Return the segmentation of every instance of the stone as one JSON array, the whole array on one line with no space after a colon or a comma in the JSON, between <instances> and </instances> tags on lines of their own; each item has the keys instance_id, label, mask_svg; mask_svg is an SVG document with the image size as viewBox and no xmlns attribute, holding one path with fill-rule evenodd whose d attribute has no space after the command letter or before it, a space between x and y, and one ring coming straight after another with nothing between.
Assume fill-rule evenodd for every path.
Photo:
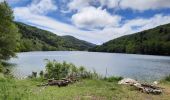
<instances>
[{"instance_id":1,"label":"stone","mask_svg":"<svg viewBox=\"0 0 170 100\"><path fill-rule=\"evenodd\" d=\"M160 83L158 81L154 81L153 83L154 85L158 85Z\"/></svg>"},{"instance_id":2,"label":"stone","mask_svg":"<svg viewBox=\"0 0 170 100\"><path fill-rule=\"evenodd\" d=\"M129 78L125 78L121 80L117 83L120 84L129 85L133 85L137 83L139 83L139 82L133 79Z\"/></svg>"}]
</instances>

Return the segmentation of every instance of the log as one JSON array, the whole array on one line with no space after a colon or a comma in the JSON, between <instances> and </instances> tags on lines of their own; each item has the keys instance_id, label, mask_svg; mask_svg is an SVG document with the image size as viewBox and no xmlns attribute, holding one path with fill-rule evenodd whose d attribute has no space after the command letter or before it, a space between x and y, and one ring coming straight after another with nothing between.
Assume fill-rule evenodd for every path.
<instances>
[{"instance_id":1,"label":"log","mask_svg":"<svg viewBox=\"0 0 170 100\"><path fill-rule=\"evenodd\" d=\"M162 88L152 85L146 84L141 84L142 92L144 92L150 94L150 93L153 94L158 95L162 93L162 91L163 93Z\"/></svg>"},{"instance_id":2,"label":"log","mask_svg":"<svg viewBox=\"0 0 170 100\"><path fill-rule=\"evenodd\" d=\"M60 80L50 79L49 79L47 83L38 85L36 86L49 86L47 85L52 86L56 86L61 87L66 86L70 84L75 82L76 81L72 78L73 79L69 78L64 78Z\"/></svg>"},{"instance_id":3,"label":"log","mask_svg":"<svg viewBox=\"0 0 170 100\"><path fill-rule=\"evenodd\" d=\"M162 93L164 91L162 90L163 88L153 85L140 83L137 81L133 79L127 78L123 79L117 83L120 84L121 84L133 86L136 88L138 88L136 89L145 93L158 95Z\"/></svg>"}]
</instances>

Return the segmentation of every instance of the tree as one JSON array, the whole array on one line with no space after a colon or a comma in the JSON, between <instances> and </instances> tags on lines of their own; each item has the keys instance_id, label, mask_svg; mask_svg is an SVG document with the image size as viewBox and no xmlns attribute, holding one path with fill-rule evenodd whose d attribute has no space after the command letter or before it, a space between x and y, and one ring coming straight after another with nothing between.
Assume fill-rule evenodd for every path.
<instances>
[{"instance_id":1,"label":"tree","mask_svg":"<svg viewBox=\"0 0 170 100\"><path fill-rule=\"evenodd\" d=\"M8 6L7 2L3 1L5 2L1 2L0 5L0 60L5 59L5 60L10 58L11 57L15 56L15 51L17 47L19 39L19 36L18 29L15 25L13 21L14 17L13 16L13 12L9 6Z\"/></svg>"}]
</instances>

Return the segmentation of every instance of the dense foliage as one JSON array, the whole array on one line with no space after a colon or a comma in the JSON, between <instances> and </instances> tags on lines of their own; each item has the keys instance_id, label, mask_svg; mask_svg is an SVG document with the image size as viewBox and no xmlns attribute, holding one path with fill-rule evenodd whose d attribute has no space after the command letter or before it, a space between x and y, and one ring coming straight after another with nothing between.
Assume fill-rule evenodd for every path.
<instances>
[{"instance_id":1,"label":"dense foliage","mask_svg":"<svg viewBox=\"0 0 170 100\"><path fill-rule=\"evenodd\" d=\"M21 34L21 43L19 51L23 52L24 51L46 51L63 50L86 50L90 48L95 46L94 44L88 43L88 42L77 39L71 36L57 36L57 35L47 31L34 27L21 23L17 22L16 24L18 27Z\"/></svg>"},{"instance_id":2,"label":"dense foliage","mask_svg":"<svg viewBox=\"0 0 170 100\"><path fill-rule=\"evenodd\" d=\"M13 13L11 9L6 2L1 2L0 5L0 60L5 59L9 59L11 57L15 56L15 52L13 51L15 51L18 44L17 43L17 42L19 39L18 29L17 28L13 22Z\"/></svg>"},{"instance_id":3,"label":"dense foliage","mask_svg":"<svg viewBox=\"0 0 170 100\"><path fill-rule=\"evenodd\" d=\"M170 75L169 75L165 77L163 81L165 81L170 82Z\"/></svg>"},{"instance_id":4,"label":"dense foliage","mask_svg":"<svg viewBox=\"0 0 170 100\"><path fill-rule=\"evenodd\" d=\"M148 30L137 33L136 34L128 35L112 40L100 46L96 46L95 48L90 49L90 51L104 52L108 52L125 53L143 54L160 55L170 55L170 24L165 25L159 26L158 27Z\"/></svg>"},{"instance_id":5,"label":"dense foliage","mask_svg":"<svg viewBox=\"0 0 170 100\"><path fill-rule=\"evenodd\" d=\"M85 67L82 66L78 67L71 63L67 63L65 62L61 63L56 61L51 61L47 60L47 63L45 67L46 68L45 72L41 71L39 75L42 77L46 78L47 79L53 79L53 78L58 80L59 79L65 78L67 77L82 78L86 78L90 79L99 78L99 76L95 71L91 72L86 70ZM32 76L35 76L33 72ZM43 76L42 74L43 72Z\"/></svg>"}]
</instances>

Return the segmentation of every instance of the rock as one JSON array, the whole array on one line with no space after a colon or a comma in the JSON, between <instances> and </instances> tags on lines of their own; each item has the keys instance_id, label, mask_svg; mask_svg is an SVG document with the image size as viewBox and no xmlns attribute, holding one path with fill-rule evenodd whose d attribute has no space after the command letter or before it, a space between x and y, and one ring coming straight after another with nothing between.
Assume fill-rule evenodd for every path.
<instances>
[{"instance_id":1,"label":"rock","mask_svg":"<svg viewBox=\"0 0 170 100\"><path fill-rule=\"evenodd\" d=\"M158 81L154 81L153 83L154 85L158 85L160 83Z\"/></svg>"},{"instance_id":2,"label":"rock","mask_svg":"<svg viewBox=\"0 0 170 100\"><path fill-rule=\"evenodd\" d=\"M117 83L119 84L132 85L139 83L139 82L133 79L129 78L125 78L121 80Z\"/></svg>"}]
</instances>

